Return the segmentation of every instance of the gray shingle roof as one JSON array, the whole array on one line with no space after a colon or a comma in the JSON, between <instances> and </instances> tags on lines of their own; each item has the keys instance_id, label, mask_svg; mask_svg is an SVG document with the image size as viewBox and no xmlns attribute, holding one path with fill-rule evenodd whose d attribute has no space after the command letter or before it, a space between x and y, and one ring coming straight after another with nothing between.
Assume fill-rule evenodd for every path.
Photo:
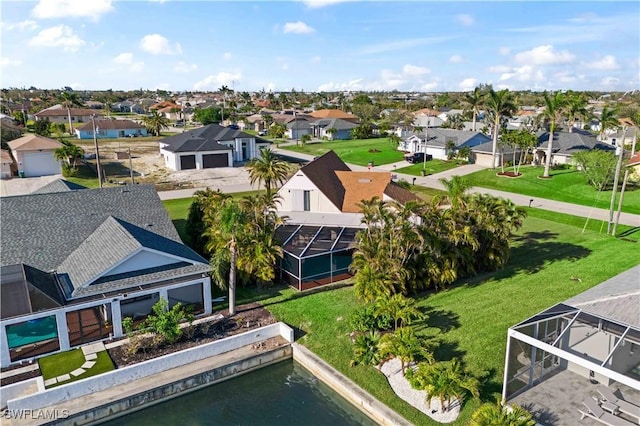
<instances>
[{"instance_id":1,"label":"gray shingle roof","mask_svg":"<svg viewBox=\"0 0 640 426\"><path fill-rule=\"evenodd\" d=\"M358 124L345 120L337 118L331 119L321 119L311 122L310 125L311 126L323 128L334 128L337 130L350 130L358 126Z\"/></svg>"},{"instance_id":2,"label":"gray shingle roof","mask_svg":"<svg viewBox=\"0 0 640 426\"><path fill-rule=\"evenodd\" d=\"M600 142L592 135L575 129L572 133L566 132L554 132L553 149L553 153L560 154L570 155L577 152L595 149L606 150L614 150L615 148L605 143ZM538 149L544 149L548 146L549 132L538 132Z\"/></svg>"},{"instance_id":3,"label":"gray shingle roof","mask_svg":"<svg viewBox=\"0 0 640 426\"><path fill-rule=\"evenodd\" d=\"M464 146L474 147L492 140L490 138L479 131L471 131L441 128L429 128L428 132L410 133L405 139L405 140L412 136L416 136L424 140L428 134L427 146L432 146L444 148L448 140L450 140L454 142L458 148Z\"/></svg>"},{"instance_id":4,"label":"gray shingle roof","mask_svg":"<svg viewBox=\"0 0 640 426\"><path fill-rule=\"evenodd\" d=\"M77 277L81 281L83 277L93 274L108 263L107 259L121 259L135 247L146 247L207 265L207 261L182 244L177 232L155 190L152 185L136 185L121 187L4 197L0 198L0 208L2 212L0 227L2 238L0 244L2 255L0 262L2 266L24 263L46 272L60 269L71 278ZM80 246L90 251L81 253ZM79 285L73 280L73 286Z\"/></svg>"},{"instance_id":5,"label":"gray shingle roof","mask_svg":"<svg viewBox=\"0 0 640 426\"><path fill-rule=\"evenodd\" d=\"M81 185L61 179L57 179L32 192L32 194L39 194L61 192L65 192L77 190L88 189Z\"/></svg>"},{"instance_id":6,"label":"gray shingle roof","mask_svg":"<svg viewBox=\"0 0 640 426\"><path fill-rule=\"evenodd\" d=\"M221 126L217 124L211 124L206 126L188 131L160 140L161 144L169 144L164 149L170 152L193 152L231 150L230 147L220 144L221 141L232 141L238 138L250 138L255 139L254 136L236 129Z\"/></svg>"}]
</instances>

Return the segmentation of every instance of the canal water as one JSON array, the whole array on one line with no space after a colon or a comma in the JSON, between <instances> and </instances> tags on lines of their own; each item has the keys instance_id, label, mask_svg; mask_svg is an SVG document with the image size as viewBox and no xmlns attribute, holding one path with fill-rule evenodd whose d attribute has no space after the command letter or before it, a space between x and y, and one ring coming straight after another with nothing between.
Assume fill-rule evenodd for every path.
<instances>
[{"instance_id":1,"label":"canal water","mask_svg":"<svg viewBox=\"0 0 640 426\"><path fill-rule=\"evenodd\" d=\"M284 361L261 369L149 407L143 410L103 423L109 426L186 425L257 425L262 426L279 425L326 425L330 426L349 425L376 425L373 421L320 381L300 365L292 361Z\"/></svg>"}]
</instances>

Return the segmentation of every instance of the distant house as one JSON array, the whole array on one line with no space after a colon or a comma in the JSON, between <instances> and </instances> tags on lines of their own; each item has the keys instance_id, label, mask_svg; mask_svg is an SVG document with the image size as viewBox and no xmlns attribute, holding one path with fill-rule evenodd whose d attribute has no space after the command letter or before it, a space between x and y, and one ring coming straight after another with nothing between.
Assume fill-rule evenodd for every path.
<instances>
[{"instance_id":1,"label":"distant house","mask_svg":"<svg viewBox=\"0 0 640 426\"><path fill-rule=\"evenodd\" d=\"M124 101L115 103L111 106L112 110L116 112L127 113L144 114L145 110L143 106L133 101L128 100Z\"/></svg>"},{"instance_id":2,"label":"distant house","mask_svg":"<svg viewBox=\"0 0 640 426\"><path fill-rule=\"evenodd\" d=\"M4 367L53 352L62 351L90 342L123 337L123 318L144 319L151 311L152 306L162 298L171 306L180 303L191 306L196 314L211 314L211 287L208 262L182 242L153 186L147 185L75 190L62 184L61 193L54 190L34 194L0 198L2 212L0 274L0 365Z\"/></svg>"},{"instance_id":3,"label":"distant house","mask_svg":"<svg viewBox=\"0 0 640 426\"><path fill-rule=\"evenodd\" d=\"M423 131L419 133L410 132L405 138L401 140L398 146L398 150L413 153L424 152L436 159L446 160L448 157L448 152L445 145L450 141L455 144L456 150L465 147L472 148L487 142L491 139L479 131L475 132L471 131L437 128L429 128L428 131Z\"/></svg>"},{"instance_id":4,"label":"distant house","mask_svg":"<svg viewBox=\"0 0 640 426\"><path fill-rule=\"evenodd\" d=\"M626 165L630 170L630 173L633 179L637 181L640 181L640 152L639 152L634 155L630 157Z\"/></svg>"},{"instance_id":5,"label":"distant house","mask_svg":"<svg viewBox=\"0 0 640 426\"><path fill-rule=\"evenodd\" d=\"M117 138L128 137L147 136L147 130L145 126L131 120L100 120L95 122L97 137L102 138ZM92 139L94 135L93 132L93 123L89 123L79 128L75 129L76 135L79 139Z\"/></svg>"},{"instance_id":6,"label":"distant house","mask_svg":"<svg viewBox=\"0 0 640 426\"><path fill-rule=\"evenodd\" d=\"M471 162L480 166L491 168L498 167L514 159L514 153L516 158L516 163L520 158L520 154L521 150L518 148L512 148L511 146L498 144L496 148L496 159L492 162L493 152L492 154L493 144L490 138L488 141L479 145L474 146L471 150Z\"/></svg>"},{"instance_id":7,"label":"distant house","mask_svg":"<svg viewBox=\"0 0 640 426\"><path fill-rule=\"evenodd\" d=\"M17 167L19 176L26 177L34 177L50 175L61 174L61 162L54 158L54 151L63 146L59 141L33 134L30 134L8 142L10 148Z\"/></svg>"},{"instance_id":8,"label":"distant house","mask_svg":"<svg viewBox=\"0 0 640 426\"><path fill-rule=\"evenodd\" d=\"M571 156L577 152L586 151L596 149L611 151L616 148L606 143L598 141L595 136L588 132L575 129L572 133L566 132L554 132L552 152L551 164L571 164ZM534 162L538 164L545 164L546 160L546 151L548 144L549 136L549 132L538 132L538 144L535 149L534 156Z\"/></svg>"},{"instance_id":9,"label":"distant house","mask_svg":"<svg viewBox=\"0 0 640 426\"><path fill-rule=\"evenodd\" d=\"M13 163L13 159L10 152L4 149L0 149L0 179L9 179L12 175L11 166Z\"/></svg>"},{"instance_id":10,"label":"distant house","mask_svg":"<svg viewBox=\"0 0 640 426\"><path fill-rule=\"evenodd\" d=\"M359 123L359 117L356 116L338 109L321 109L309 113L309 116L316 120L325 119L339 119L355 123Z\"/></svg>"},{"instance_id":11,"label":"distant house","mask_svg":"<svg viewBox=\"0 0 640 426\"><path fill-rule=\"evenodd\" d=\"M165 160L165 165L172 170L203 169L221 167L232 167L234 161L241 162L260 157L260 149L270 145L270 141L253 136L236 129L221 126L217 124L211 124L206 126L188 131L160 140L160 153Z\"/></svg>"},{"instance_id":12,"label":"distant house","mask_svg":"<svg viewBox=\"0 0 640 426\"><path fill-rule=\"evenodd\" d=\"M34 115L36 121L47 119L53 123L68 123L68 116L67 109L59 105L46 109L39 112ZM85 108L70 108L69 111L72 123L85 123L90 122L93 115L97 118L101 118L103 114L97 110Z\"/></svg>"},{"instance_id":13,"label":"distant house","mask_svg":"<svg viewBox=\"0 0 640 426\"><path fill-rule=\"evenodd\" d=\"M320 119L309 123L312 131L312 135L317 138L325 138L331 140L346 140L351 138L351 133L354 128L358 126L355 122L333 117L332 119Z\"/></svg>"}]
</instances>

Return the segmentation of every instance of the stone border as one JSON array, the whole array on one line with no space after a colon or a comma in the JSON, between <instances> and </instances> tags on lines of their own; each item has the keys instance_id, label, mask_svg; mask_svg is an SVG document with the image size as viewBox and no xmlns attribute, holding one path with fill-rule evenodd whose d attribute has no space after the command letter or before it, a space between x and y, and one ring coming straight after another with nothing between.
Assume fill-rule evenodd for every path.
<instances>
[{"instance_id":1,"label":"stone border","mask_svg":"<svg viewBox=\"0 0 640 426\"><path fill-rule=\"evenodd\" d=\"M55 384L70 380L72 377L76 377L82 375L96 364L98 355L96 354L105 350L104 342L92 343L94 344L86 345L81 347L85 360L81 367L77 368L69 373L48 379L44 381L44 386L48 387Z\"/></svg>"}]
</instances>

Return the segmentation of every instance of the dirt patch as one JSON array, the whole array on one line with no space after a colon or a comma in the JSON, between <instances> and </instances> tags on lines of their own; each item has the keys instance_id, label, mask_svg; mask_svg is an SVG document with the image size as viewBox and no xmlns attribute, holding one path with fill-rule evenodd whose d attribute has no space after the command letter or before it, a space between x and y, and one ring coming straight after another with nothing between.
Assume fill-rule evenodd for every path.
<instances>
[{"instance_id":1,"label":"dirt patch","mask_svg":"<svg viewBox=\"0 0 640 426\"><path fill-rule=\"evenodd\" d=\"M8 377L3 377L0 381L0 386L4 386L33 378L41 375L39 368L32 371L12 376ZM2 369L3 373L10 370L15 369L13 368ZM19 368L24 367L21 365L17 365L15 368Z\"/></svg>"},{"instance_id":2,"label":"dirt patch","mask_svg":"<svg viewBox=\"0 0 640 426\"><path fill-rule=\"evenodd\" d=\"M522 173L517 173L510 171L506 171L508 172L503 172L497 173L497 177L517 178L522 176Z\"/></svg>"},{"instance_id":3,"label":"dirt patch","mask_svg":"<svg viewBox=\"0 0 640 426\"><path fill-rule=\"evenodd\" d=\"M369 149L368 152L371 153L380 153L381 151L377 149Z\"/></svg>"},{"instance_id":4,"label":"dirt patch","mask_svg":"<svg viewBox=\"0 0 640 426\"><path fill-rule=\"evenodd\" d=\"M120 368L186 349L215 341L219 339L241 333L276 322L275 318L263 307L256 303L247 305L238 308L236 315L230 318L226 316L228 311L221 312L225 317L219 320L202 323L188 327L179 341L172 345L164 345L142 349L131 354L127 344L109 349L108 352L116 367ZM266 350L279 345L280 341L268 341L256 347L255 350ZM147 343L151 346L150 337Z\"/></svg>"}]
</instances>

